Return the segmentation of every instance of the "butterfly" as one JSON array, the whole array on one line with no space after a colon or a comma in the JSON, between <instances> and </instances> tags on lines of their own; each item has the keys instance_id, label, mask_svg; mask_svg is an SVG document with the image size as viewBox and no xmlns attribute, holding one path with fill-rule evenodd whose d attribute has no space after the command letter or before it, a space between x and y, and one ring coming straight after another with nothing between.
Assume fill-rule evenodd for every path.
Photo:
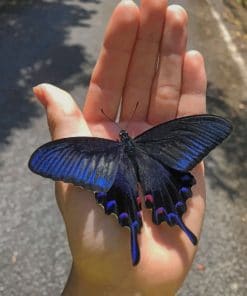
<instances>
[{"instance_id":1,"label":"butterfly","mask_svg":"<svg viewBox=\"0 0 247 296\"><path fill-rule=\"evenodd\" d=\"M140 184L144 197L144 203L146 207L151 209L153 223L158 225L165 221L170 226L176 225L184 231L193 245L197 245L197 238L183 222L182 217L186 210L186 200L192 196L191 187L197 182L190 171L214 148L224 140L231 132L232 126L229 121L221 117L213 115L196 115L176 119L157 125L134 138L130 137L125 129L119 132L119 140L115 141L108 139L93 137L70 137L49 142L43 145L34 152L29 161L29 168L35 173L45 177L83 187L94 192L96 201L104 207L105 213L109 215L113 213L117 215L119 224L130 228L130 237L132 264L137 265L140 259L140 250L138 244L138 234L141 230L142 225L141 208L142 200L138 192L138 184Z\"/></svg>"}]
</instances>

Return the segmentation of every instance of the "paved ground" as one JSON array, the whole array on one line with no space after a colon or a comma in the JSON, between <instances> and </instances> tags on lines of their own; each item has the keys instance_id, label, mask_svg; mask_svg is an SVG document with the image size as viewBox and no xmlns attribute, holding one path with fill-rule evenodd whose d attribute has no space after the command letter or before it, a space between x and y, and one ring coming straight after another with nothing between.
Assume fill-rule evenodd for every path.
<instances>
[{"instance_id":1,"label":"paved ground","mask_svg":"<svg viewBox=\"0 0 247 296\"><path fill-rule=\"evenodd\" d=\"M40 82L48 81L71 91L80 103L85 93L91 69L95 61L106 22L118 0L99 1L101 0L48 1L38 0L32 5L26 4L31 1L19 1L19 5L0 8L0 67L1 71L0 88L0 235L0 295L8 296L37 295L59 295L67 277L71 260L65 237L64 227L53 196L52 182L47 181L33 175L27 170L27 161L34 148L49 139L46 127L46 121L42 110L35 102L31 92L31 87ZM206 58L209 78L208 99L210 112L224 115L232 119L235 125L235 132L231 139L211 155L207 163L208 187L208 199L207 213L199 251L189 276L179 294L180 296L199 295L246 295L247 287L245 277L247 273L246 263L247 249L246 226L247 222L246 179L246 115L247 107L246 86L236 63L232 58L216 21L213 17L207 1L169 1L173 3L179 3L188 8L191 22L190 48L196 48L202 51ZM221 6L216 6L222 16L225 12ZM246 53L241 47L241 53L246 57Z\"/></svg>"}]
</instances>

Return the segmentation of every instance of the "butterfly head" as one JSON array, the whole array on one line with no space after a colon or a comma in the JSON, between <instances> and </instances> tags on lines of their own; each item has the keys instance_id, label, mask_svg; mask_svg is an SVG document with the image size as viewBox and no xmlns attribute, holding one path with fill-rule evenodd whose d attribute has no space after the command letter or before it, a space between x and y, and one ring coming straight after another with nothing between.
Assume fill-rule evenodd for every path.
<instances>
[{"instance_id":1,"label":"butterfly head","mask_svg":"<svg viewBox=\"0 0 247 296\"><path fill-rule=\"evenodd\" d=\"M121 130L119 133L119 135L121 142L125 142L130 140L130 138L126 130Z\"/></svg>"}]
</instances>

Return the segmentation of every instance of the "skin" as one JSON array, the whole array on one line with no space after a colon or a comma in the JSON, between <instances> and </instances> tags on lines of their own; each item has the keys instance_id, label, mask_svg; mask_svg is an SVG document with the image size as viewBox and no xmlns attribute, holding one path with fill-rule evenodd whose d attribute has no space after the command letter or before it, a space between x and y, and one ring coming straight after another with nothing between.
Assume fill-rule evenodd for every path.
<instances>
[{"instance_id":1,"label":"skin","mask_svg":"<svg viewBox=\"0 0 247 296\"><path fill-rule=\"evenodd\" d=\"M167 7L166 1L154 0L142 0L139 8L130 0L118 4L111 17L105 33L103 45L91 78L84 108L80 109L68 93L50 84L42 84L35 87L33 92L46 109L49 128L52 139L56 139L74 136L95 136L104 138L117 139L120 130L101 113L101 107L110 118L115 119L122 97L122 108L120 116L120 124L123 128L130 118L138 100L139 105L128 128L129 135L134 136L157 124L182 116L205 113L205 102L206 80L204 63L201 54L196 51L186 51L187 30L188 16L182 7L175 5ZM197 249L177 226L171 228L165 223L159 226L153 225L150 211L143 207L143 227L138 239L141 252L141 259L139 264L133 268L131 262L129 244L129 230L119 226L114 216L106 216L101 208L96 204L92 193L81 188L68 184L57 182L55 187L57 202L65 223L73 261L70 275L62 295L98 295L99 291L104 291L106 295L174 295L181 286L190 268ZM199 237L202 225L205 206L205 197L203 164L199 164L192 172L196 178L198 184L193 187L193 197L187 201L188 209L183 218L186 225Z\"/></svg>"}]
</instances>

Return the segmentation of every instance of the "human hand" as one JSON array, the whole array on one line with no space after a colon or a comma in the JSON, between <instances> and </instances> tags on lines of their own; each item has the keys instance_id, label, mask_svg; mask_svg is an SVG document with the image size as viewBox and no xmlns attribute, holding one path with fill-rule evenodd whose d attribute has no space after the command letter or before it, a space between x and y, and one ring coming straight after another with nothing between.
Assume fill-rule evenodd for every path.
<instances>
[{"instance_id":1,"label":"human hand","mask_svg":"<svg viewBox=\"0 0 247 296\"><path fill-rule=\"evenodd\" d=\"M34 92L46 109L52 139L56 139L74 136L93 136L116 139L119 131L101 112L101 107L110 118L115 119L122 96L122 109L120 117L120 125L129 121L138 100L139 105L128 129L129 135L134 136L156 124L178 117L195 114L205 113L205 98L206 80L203 59L198 52L186 52L187 28L187 14L181 7L173 5L166 9L166 1L154 0L142 0L139 8L131 1L121 2L114 11L108 26L98 61L93 72L83 112L77 106L69 94L51 85L43 84L34 88ZM95 202L92 193L69 184L56 181L56 195L58 204L65 222L70 247L73 259L73 264L70 276L63 295L82 295L82 291L88 295L98 295L101 290L106 295L131 295L139 291L143 295L174 295L182 283L191 265L196 249L178 227L171 228L165 224L157 226L152 223L150 211L143 209L143 227L138 239L141 252L141 261L136 267L132 266L129 251L129 234L127 229L121 228L113 216L108 217ZM203 219L205 200L203 165L199 164L193 172L198 184L192 187L194 196L187 201L188 209L183 217L184 223L199 237ZM157 69L157 58L160 64Z\"/></svg>"}]
</instances>

